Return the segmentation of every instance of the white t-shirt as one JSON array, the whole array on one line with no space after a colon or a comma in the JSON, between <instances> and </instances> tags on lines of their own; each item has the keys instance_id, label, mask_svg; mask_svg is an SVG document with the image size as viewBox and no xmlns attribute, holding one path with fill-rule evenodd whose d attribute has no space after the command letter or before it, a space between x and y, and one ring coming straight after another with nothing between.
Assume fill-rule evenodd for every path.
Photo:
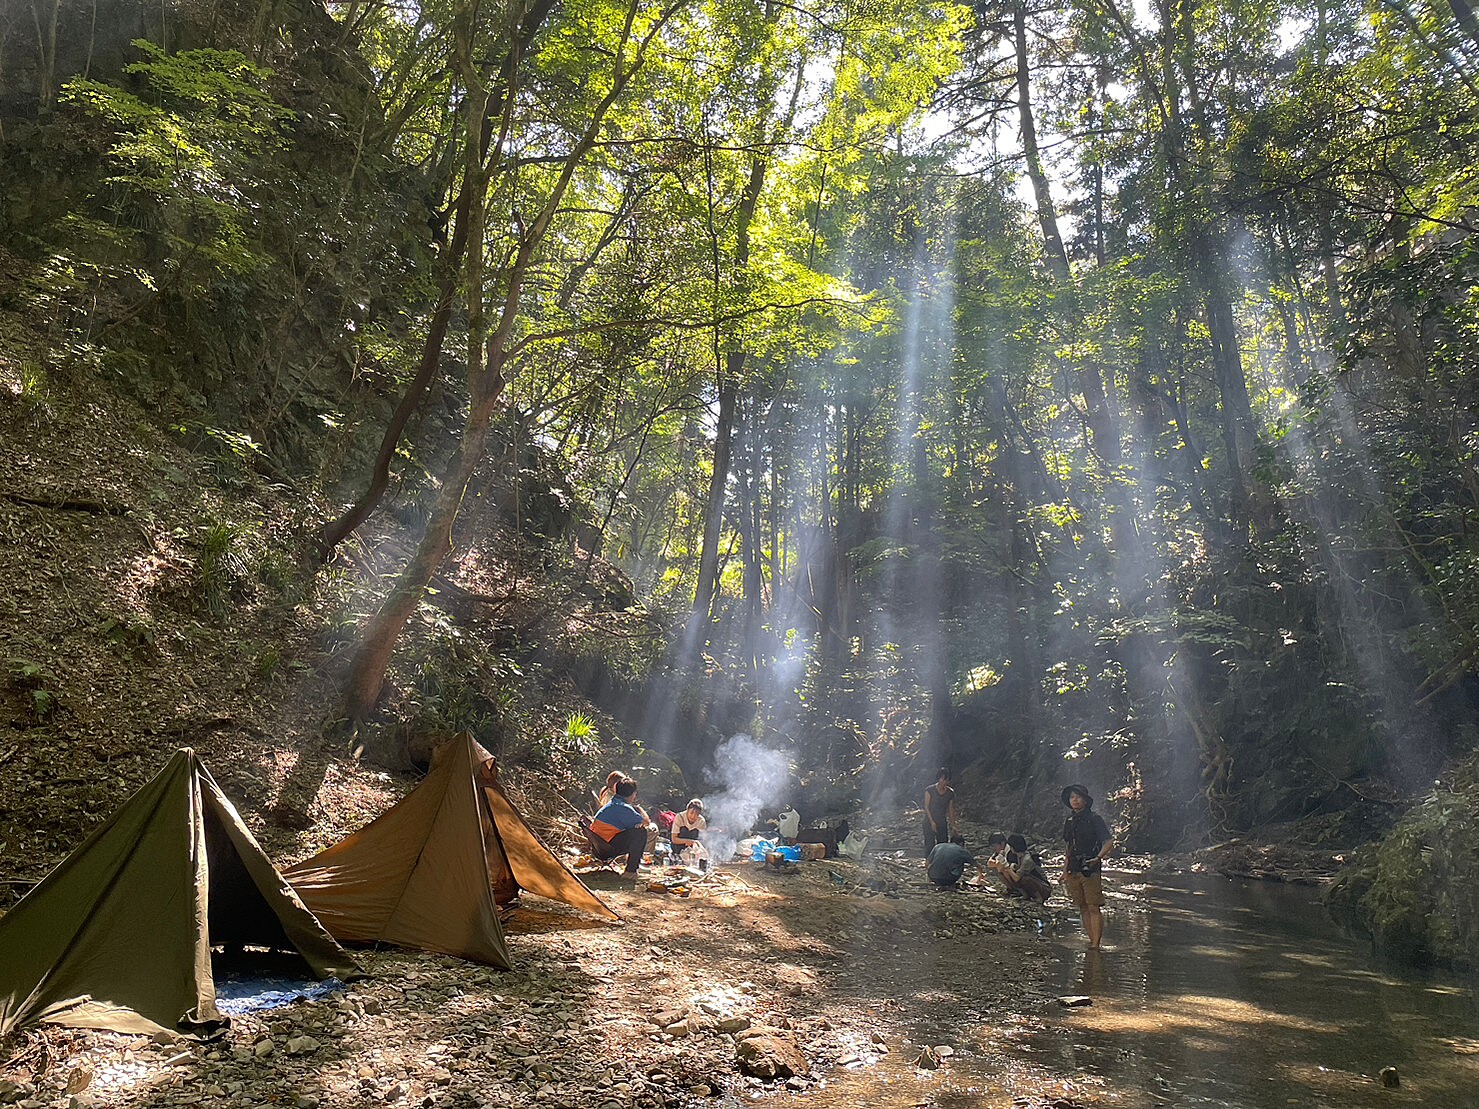
<instances>
[{"instance_id":1,"label":"white t-shirt","mask_svg":"<svg viewBox=\"0 0 1479 1109\"><path fill-rule=\"evenodd\" d=\"M707 828L706 822L703 816L690 817L689 811L686 809L677 815L672 826L672 836L675 840L680 839L691 839L682 833L690 831L700 832Z\"/></svg>"}]
</instances>

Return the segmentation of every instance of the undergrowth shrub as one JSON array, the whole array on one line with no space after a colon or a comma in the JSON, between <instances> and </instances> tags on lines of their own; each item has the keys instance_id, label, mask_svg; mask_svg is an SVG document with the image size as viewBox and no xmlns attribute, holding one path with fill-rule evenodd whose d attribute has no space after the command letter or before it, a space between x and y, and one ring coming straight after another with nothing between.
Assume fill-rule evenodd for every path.
<instances>
[{"instance_id":1,"label":"undergrowth shrub","mask_svg":"<svg viewBox=\"0 0 1479 1109\"><path fill-rule=\"evenodd\" d=\"M260 556L259 541L254 529L249 525L223 520L211 520L204 524L198 535L199 552L195 562L194 584L198 596L210 615L217 619L224 617L230 609L248 597L254 576L254 568Z\"/></svg>"},{"instance_id":2,"label":"undergrowth shrub","mask_svg":"<svg viewBox=\"0 0 1479 1109\"><path fill-rule=\"evenodd\" d=\"M57 683L55 676L42 664L22 658L10 658L11 685L21 692L24 701L34 722L43 723L56 711L58 704L55 690Z\"/></svg>"},{"instance_id":3,"label":"undergrowth shrub","mask_svg":"<svg viewBox=\"0 0 1479 1109\"><path fill-rule=\"evenodd\" d=\"M136 655L149 652L155 645L155 630L152 622L143 617L130 614L109 614L94 628L97 634L127 658L133 659Z\"/></svg>"}]
</instances>

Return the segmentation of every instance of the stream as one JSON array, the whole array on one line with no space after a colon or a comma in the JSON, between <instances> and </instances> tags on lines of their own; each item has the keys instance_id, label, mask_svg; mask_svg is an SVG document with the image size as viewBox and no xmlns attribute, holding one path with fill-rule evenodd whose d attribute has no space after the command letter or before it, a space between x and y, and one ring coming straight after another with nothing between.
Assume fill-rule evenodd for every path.
<instances>
[{"instance_id":1,"label":"stream","mask_svg":"<svg viewBox=\"0 0 1479 1109\"><path fill-rule=\"evenodd\" d=\"M1228 1107L1479 1107L1479 1011L1474 978L1385 964L1330 922L1313 888L1199 875L1145 875L1118 871L1107 876L1110 898L1104 952L1087 952L1078 934L947 941L922 954L921 982L948 982L951 993L917 999L897 1015L912 1044L946 1044L955 1052L937 1072L916 1070L917 1045L893 1051L875 1064L841 1072L806 1094L777 1099L784 1106L960 1109L1016 1105ZM1023 959L1048 963L1048 994L1012 1018L970 1010L970 977L1008 975ZM1400 1085L1385 1088L1377 1077L1384 1067L1395 1068ZM1067 1009L1056 999L1086 995L1093 1004Z\"/></svg>"}]
</instances>

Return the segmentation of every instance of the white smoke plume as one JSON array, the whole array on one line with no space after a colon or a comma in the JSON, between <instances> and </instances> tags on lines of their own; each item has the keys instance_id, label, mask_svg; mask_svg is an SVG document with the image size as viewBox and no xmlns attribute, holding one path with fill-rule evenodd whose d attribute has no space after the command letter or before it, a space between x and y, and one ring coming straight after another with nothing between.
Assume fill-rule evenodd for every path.
<instances>
[{"instance_id":1,"label":"white smoke plume","mask_svg":"<svg viewBox=\"0 0 1479 1109\"><path fill-rule=\"evenodd\" d=\"M705 797L705 816L709 829L704 838L711 857L717 862L725 862L732 858L737 842L748 834L759 818L773 808L786 793L789 781L789 759L785 753L762 745L746 734L736 734L723 742L716 750L709 777L721 787Z\"/></svg>"}]
</instances>

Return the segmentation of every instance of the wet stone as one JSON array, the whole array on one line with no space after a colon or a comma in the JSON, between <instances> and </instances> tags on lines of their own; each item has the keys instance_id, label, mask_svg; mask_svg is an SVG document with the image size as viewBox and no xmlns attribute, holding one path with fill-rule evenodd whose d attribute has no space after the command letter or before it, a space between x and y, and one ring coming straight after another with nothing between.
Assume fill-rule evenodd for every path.
<instances>
[{"instance_id":1,"label":"wet stone","mask_svg":"<svg viewBox=\"0 0 1479 1109\"><path fill-rule=\"evenodd\" d=\"M738 1060L741 1071L747 1075L760 1079L783 1079L807 1073L809 1068L804 1055L796 1044L780 1036L762 1033L748 1037L740 1041L737 1047Z\"/></svg>"}]
</instances>

